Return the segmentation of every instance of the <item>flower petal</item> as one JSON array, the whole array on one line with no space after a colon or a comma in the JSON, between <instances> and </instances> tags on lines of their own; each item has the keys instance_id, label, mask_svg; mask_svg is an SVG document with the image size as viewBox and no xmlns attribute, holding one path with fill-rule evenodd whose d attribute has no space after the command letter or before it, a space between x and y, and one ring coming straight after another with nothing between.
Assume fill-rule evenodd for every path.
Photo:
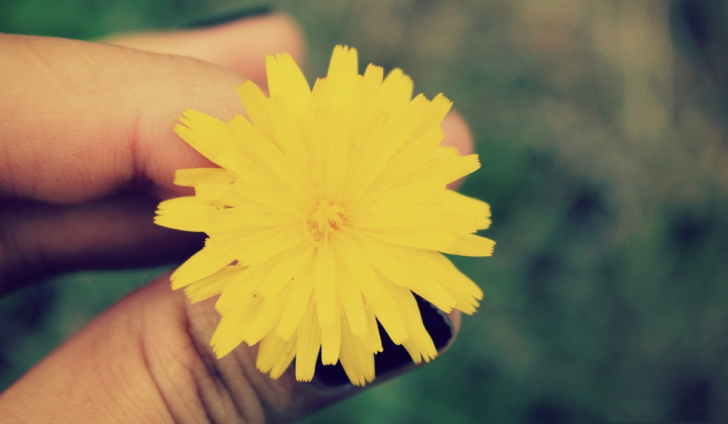
<instances>
[{"instance_id":1,"label":"flower petal","mask_svg":"<svg viewBox=\"0 0 728 424\"><path fill-rule=\"evenodd\" d=\"M192 303L198 302L222 293L229 284L233 284L243 271L242 267L233 265L227 266L219 271L207 277L192 283L185 288L185 293Z\"/></svg>"},{"instance_id":2,"label":"flower petal","mask_svg":"<svg viewBox=\"0 0 728 424\"><path fill-rule=\"evenodd\" d=\"M266 58L266 65L268 85L271 97L279 97L285 100L289 104L291 108L301 113L308 107L311 95L311 91L309 85L300 69L291 56L286 53L282 53L275 56L268 55Z\"/></svg>"},{"instance_id":3,"label":"flower petal","mask_svg":"<svg viewBox=\"0 0 728 424\"><path fill-rule=\"evenodd\" d=\"M204 248L191 257L184 263L171 275L172 289L175 290L188 285L192 283L215 273L231 263L234 259L234 257L222 251L213 243L208 238Z\"/></svg>"},{"instance_id":4,"label":"flower petal","mask_svg":"<svg viewBox=\"0 0 728 424\"><path fill-rule=\"evenodd\" d=\"M324 365L335 365L339 358L341 338L342 317L341 312L341 301L337 297L335 305L335 317L330 325L321 325L321 360Z\"/></svg>"},{"instance_id":5,"label":"flower petal","mask_svg":"<svg viewBox=\"0 0 728 424\"><path fill-rule=\"evenodd\" d=\"M404 74L401 69L395 67L387 76L384 80L381 88L380 99L380 106L391 113L396 113L402 110L411 100L413 91L413 83L410 77Z\"/></svg>"},{"instance_id":6,"label":"flower petal","mask_svg":"<svg viewBox=\"0 0 728 424\"><path fill-rule=\"evenodd\" d=\"M271 372L271 378L275 379L279 378L288 367L295 356L296 352L296 338L294 337L286 341L271 333L261 341L256 362L256 367L263 373Z\"/></svg>"},{"instance_id":7,"label":"flower petal","mask_svg":"<svg viewBox=\"0 0 728 424\"><path fill-rule=\"evenodd\" d=\"M367 321L364 302L361 292L352 280L350 271L340 264L339 269L337 283L337 290L340 296L344 313L351 327L351 331L356 335L367 334Z\"/></svg>"},{"instance_id":8,"label":"flower petal","mask_svg":"<svg viewBox=\"0 0 728 424\"><path fill-rule=\"evenodd\" d=\"M207 228L207 214L218 209L211 202L207 202L193 196L188 196L165 200L159 204L154 221L158 225L179 230L195 232L204 232Z\"/></svg>"},{"instance_id":9,"label":"flower petal","mask_svg":"<svg viewBox=\"0 0 728 424\"><path fill-rule=\"evenodd\" d=\"M193 187L200 184L232 184L236 176L228 171L228 170L220 168L195 168L193 169L180 169L175 172L174 184L181 186L188 186Z\"/></svg>"},{"instance_id":10,"label":"flower petal","mask_svg":"<svg viewBox=\"0 0 728 424\"><path fill-rule=\"evenodd\" d=\"M321 326L331 326L337 318L336 313L336 286L337 270L335 252L327 238L324 242L318 246L315 262L315 297L318 320Z\"/></svg>"},{"instance_id":11,"label":"flower petal","mask_svg":"<svg viewBox=\"0 0 728 424\"><path fill-rule=\"evenodd\" d=\"M375 353L383 351L379 328L376 317L372 308L367 307L365 311L367 323L367 332L361 335L357 335L358 339L362 342L362 345L366 348L368 352Z\"/></svg>"},{"instance_id":12,"label":"flower petal","mask_svg":"<svg viewBox=\"0 0 728 424\"><path fill-rule=\"evenodd\" d=\"M311 381L314 374L319 351L321 344L321 328L317 321L316 311L313 303L309 303L308 310L304 316L298 331L296 358L296 379L299 381Z\"/></svg>"},{"instance_id":13,"label":"flower petal","mask_svg":"<svg viewBox=\"0 0 728 424\"><path fill-rule=\"evenodd\" d=\"M369 382L373 382L375 375L374 354L364 347L359 339L350 331L349 326L345 324L342 329L340 360L343 368L352 383L357 386L362 386Z\"/></svg>"},{"instance_id":14,"label":"flower petal","mask_svg":"<svg viewBox=\"0 0 728 424\"><path fill-rule=\"evenodd\" d=\"M295 333L299 326L307 309L308 305L313 303L311 297L314 287L313 267L309 265L305 267L294 277L294 281L291 284L291 290L284 308L283 314L276 330L276 334L281 338L288 339Z\"/></svg>"},{"instance_id":15,"label":"flower petal","mask_svg":"<svg viewBox=\"0 0 728 424\"><path fill-rule=\"evenodd\" d=\"M389 282L385 282L385 287L397 305L403 318L409 337L409 338L401 344L407 349L415 364L419 364L423 358L427 363L437 356L437 351L431 338L424 326L416 300L410 291Z\"/></svg>"},{"instance_id":16,"label":"flower petal","mask_svg":"<svg viewBox=\"0 0 728 424\"><path fill-rule=\"evenodd\" d=\"M180 119L181 123L174 127L174 131L193 148L213 162L222 167L232 171L238 175L245 174L248 160L242 155L238 145L238 141L225 123L202 112L186 109Z\"/></svg>"},{"instance_id":17,"label":"flower petal","mask_svg":"<svg viewBox=\"0 0 728 424\"><path fill-rule=\"evenodd\" d=\"M452 248L458 239L458 236L448 232L437 230L424 226L422 227L403 227L362 231L368 236L386 242L414 248L429 250L445 251Z\"/></svg>"},{"instance_id":18,"label":"flower petal","mask_svg":"<svg viewBox=\"0 0 728 424\"><path fill-rule=\"evenodd\" d=\"M248 345L252 346L260 341L275 328L279 321L283 312L283 307L288 297L290 286L271 297L260 300L262 306L254 321L243 330L243 339Z\"/></svg>"},{"instance_id":19,"label":"flower petal","mask_svg":"<svg viewBox=\"0 0 728 424\"><path fill-rule=\"evenodd\" d=\"M450 312L457 302L438 281L420 271L410 258L417 255L421 250L398 246L369 239L363 236L358 239L367 258L380 273L395 284L414 291L434 305L446 312Z\"/></svg>"},{"instance_id":20,"label":"flower petal","mask_svg":"<svg viewBox=\"0 0 728 424\"><path fill-rule=\"evenodd\" d=\"M468 256L481 257L492 256L495 244L495 241L487 238L471 234L461 235L448 249L437 249L444 253L463 256Z\"/></svg>"},{"instance_id":21,"label":"flower petal","mask_svg":"<svg viewBox=\"0 0 728 424\"><path fill-rule=\"evenodd\" d=\"M224 313L211 339L211 345L216 356L220 358L224 357L244 341L245 332L258 316L262 308L262 301L252 296L248 296L243 299Z\"/></svg>"},{"instance_id":22,"label":"flower petal","mask_svg":"<svg viewBox=\"0 0 728 424\"><path fill-rule=\"evenodd\" d=\"M345 46L337 45L335 48L331 58L326 79L327 83L327 89L325 93L326 100L326 104L331 111L341 108L345 104L350 93L355 79L358 74L358 56L356 48L349 48Z\"/></svg>"}]
</instances>

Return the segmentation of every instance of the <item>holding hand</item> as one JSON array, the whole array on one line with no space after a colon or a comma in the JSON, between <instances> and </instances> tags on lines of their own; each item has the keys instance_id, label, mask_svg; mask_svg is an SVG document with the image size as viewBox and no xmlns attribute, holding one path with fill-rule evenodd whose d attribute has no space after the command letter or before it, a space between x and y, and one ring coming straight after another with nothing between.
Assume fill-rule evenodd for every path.
<instances>
[{"instance_id":1,"label":"holding hand","mask_svg":"<svg viewBox=\"0 0 728 424\"><path fill-rule=\"evenodd\" d=\"M248 79L265 79L265 54L287 51L300 63L305 45L295 24L285 17L272 14L194 31L112 38L108 41L119 46L59 39L0 35L0 88L3 94L0 103L0 296L35 279L56 273L79 269L145 265L181 259L200 248L201 237L154 226L152 217L158 200L192 193L171 183L176 169L215 166L171 132L182 110L189 107L226 120L244 112L234 89ZM216 360L208 344L219 318L210 301L190 305L183 293L169 291L169 275L164 275L116 304L65 343L0 396L0 422L274 422L291 420L359 391L349 386L334 390L315 383L298 383L290 371L275 381L255 370L255 347L241 346L221 360ZM445 142L467 155L472 149L469 131L461 118L451 113L444 121ZM457 311L450 316L456 331L460 322Z\"/></svg>"}]
</instances>

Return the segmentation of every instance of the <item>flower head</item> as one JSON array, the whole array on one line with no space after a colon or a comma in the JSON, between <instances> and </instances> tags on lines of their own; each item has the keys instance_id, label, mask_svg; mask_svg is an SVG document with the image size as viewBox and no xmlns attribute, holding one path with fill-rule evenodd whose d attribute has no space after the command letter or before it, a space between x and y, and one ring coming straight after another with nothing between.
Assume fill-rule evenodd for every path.
<instances>
[{"instance_id":1,"label":"flower head","mask_svg":"<svg viewBox=\"0 0 728 424\"><path fill-rule=\"evenodd\" d=\"M227 123L197 111L187 110L174 131L186 142L221 168L177 170L175 184L194 187L195 195L161 202L154 222L162 226L208 234L205 247L178 268L171 278L173 290L183 287L193 303L220 294L215 306L222 318L210 342L217 357L226 355L242 342L259 345L257 368L277 379L296 358L296 379L311 381L319 353L324 365L340 362L353 384L362 385L374 379L374 355L382 350L378 321L394 343L405 346L415 363L432 360L438 353L422 322L413 292L447 313L454 308L473 314L483 292L441 253L470 256L491 256L494 242L473 233L490 225L489 205L447 189L446 185L480 168L477 155L460 156L455 149L439 146L444 136L440 123L452 105L442 94L429 101L422 94L412 98L413 82L397 68L384 77L382 68L370 64L363 75L359 75L356 49L336 46L327 75L310 88L298 66L287 53L266 58L270 97L249 80L237 89L249 119L237 115Z\"/></svg>"}]
</instances>

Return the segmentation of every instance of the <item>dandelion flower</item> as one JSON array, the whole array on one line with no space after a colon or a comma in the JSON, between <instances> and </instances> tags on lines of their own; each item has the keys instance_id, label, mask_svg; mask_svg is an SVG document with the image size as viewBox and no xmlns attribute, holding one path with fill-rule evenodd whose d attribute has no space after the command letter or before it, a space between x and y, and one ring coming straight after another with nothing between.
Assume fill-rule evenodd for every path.
<instances>
[{"instance_id":1,"label":"dandelion flower","mask_svg":"<svg viewBox=\"0 0 728 424\"><path fill-rule=\"evenodd\" d=\"M206 246L178 268L171 278L173 289L183 288L192 303L219 295L215 305L222 318L210 342L217 357L221 359L241 343L258 344L257 368L277 379L295 359L295 374L298 381L311 381L319 354L324 365L340 363L353 384L364 385L375 377L374 355L382 350L378 322L394 343L405 347L415 363L431 360L438 354L421 318L413 292L446 313L455 308L467 314L475 312L483 292L443 255L491 256L495 242L474 234L490 225L489 205L447 189L447 185L479 169L478 155L460 156L454 148L439 146L444 136L440 124L452 105L442 94L429 101L422 94L412 98L413 82L397 68L384 77L382 68L370 64L363 75L358 74L357 50L337 45L333 53L326 78L317 79L312 90L295 62L288 53L266 57L269 97L249 80L237 89L249 119L237 115L227 123L195 110L186 110L174 130L183 140L221 168L185 169L176 171L175 185L194 187L195 195L160 202L155 223L179 230L207 233Z\"/></svg>"}]
</instances>

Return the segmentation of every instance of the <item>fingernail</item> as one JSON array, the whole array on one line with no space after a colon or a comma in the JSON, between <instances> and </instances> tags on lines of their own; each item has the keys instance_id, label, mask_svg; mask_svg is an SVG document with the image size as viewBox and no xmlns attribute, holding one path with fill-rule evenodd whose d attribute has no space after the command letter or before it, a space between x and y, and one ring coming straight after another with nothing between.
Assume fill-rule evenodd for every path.
<instances>
[{"instance_id":1,"label":"fingernail","mask_svg":"<svg viewBox=\"0 0 728 424\"><path fill-rule=\"evenodd\" d=\"M431 337L438 352L439 352L447 346L453 337L454 333L454 327L448 315L444 312L431 304L417 295L415 295L424 325Z\"/></svg>"},{"instance_id":2,"label":"fingernail","mask_svg":"<svg viewBox=\"0 0 728 424\"><path fill-rule=\"evenodd\" d=\"M260 7L234 9L222 12L212 13L207 14L207 16L201 19L192 20L182 26L189 28L202 28L220 25L241 19L256 16L264 15L272 12L273 8L270 6L258 6Z\"/></svg>"},{"instance_id":3,"label":"fingernail","mask_svg":"<svg viewBox=\"0 0 728 424\"><path fill-rule=\"evenodd\" d=\"M313 382L318 385L330 389L347 387L352 385L339 360L336 365L323 365L320 354L316 366Z\"/></svg>"},{"instance_id":4,"label":"fingernail","mask_svg":"<svg viewBox=\"0 0 728 424\"><path fill-rule=\"evenodd\" d=\"M380 334L382 342L383 351L375 355L375 363L376 377L380 378L415 364L409 354L403 346L394 344L382 326L378 324ZM422 319L425 327L432 338L437 350L440 351L447 346L453 336L453 326L448 316L425 300L415 295ZM322 364L319 356L314 376L316 383L328 388L339 388L351 385L349 380L340 363L333 366Z\"/></svg>"}]
</instances>

